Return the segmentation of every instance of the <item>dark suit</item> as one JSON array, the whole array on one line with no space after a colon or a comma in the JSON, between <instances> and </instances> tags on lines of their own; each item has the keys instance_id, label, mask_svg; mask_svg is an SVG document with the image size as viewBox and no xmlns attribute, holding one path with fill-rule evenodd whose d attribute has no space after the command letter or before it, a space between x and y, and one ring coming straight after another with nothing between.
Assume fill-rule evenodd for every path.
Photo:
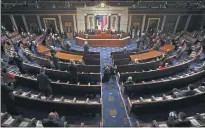
<instances>
[{"instance_id":1,"label":"dark suit","mask_svg":"<svg viewBox=\"0 0 205 128\"><path fill-rule=\"evenodd\" d=\"M132 81L127 81L123 84L126 85L133 85L135 83Z\"/></svg>"},{"instance_id":2,"label":"dark suit","mask_svg":"<svg viewBox=\"0 0 205 128\"><path fill-rule=\"evenodd\" d=\"M188 120L181 121L177 120L172 121L170 123L170 127L190 127L191 126L191 122Z\"/></svg>"},{"instance_id":3,"label":"dark suit","mask_svg":"<svg viewBox=\"0 0 205 128\"><path fill-rule=\"evenodd\" d=\"M15 56L14 55L13 60L19 69L19 71L23 74L25 74L25 71L23 67L23 59L21 57Z\"/></svg>"},{"instance_id":4,"label":"dark suit","mask_svg":"<svg viewBox=\"0 0 205 128\"><path fill-rule=\"evenodd\" d=\"M7 113L14 114L18 114L16 109L15 106L15 97L13 93L13 92L14 87L12 83L9 87L7 84L1 83L1 89L2 103L5 103L7 111L9 112Z\"/></svg>"},{"instance_id":5,"label":"dark suit","mask_svg":"<svg viewBox=\"0 0 205 128\"><path fill-rule=\"evenodd\" d=\"M48 93L52 93L52 89L50 85L51 83L51 82L47 75L40 73L42 74L38 74L37 76L37 80L39 84L39 89L43 91L44 92L47 97L48 95Z\"/></svg>"},{"instance_id":6,"label":"dark suit","mask_svg":"<svg viewBox=\"0 0 205 128\"><path fill-rule=\"evenodd\" d=\"M77 84L78 80L78 72L77 74L78 70L78 69L76 65L72 64L71 64L68 69L70 73L70 82L73 84Z\"/></svg>"},{"instance_id":7,"label":"dark suit","mask_svg":"<svg viewBox=\"0 0 205 128\"><path fill-rule=\"evenodd\" d=\"M60 68L59 59L58 57L54 56L52 57L51 58L56 69L59 69Z\"/></svg>"},{"instance_id":8,"label":"dark suit","mask_svg":"<svg viewBox=\"0 0 205 128\"><path fill-rule=\"evenodd\" d=\"M82 47L84 48L84 53L88 53L89 52L89 48L88 44L86 44Z\"/></svg>"},{"instance_id":9,"label":"dark suit","mask_svg":"<svg viewBox=\"0 0 205 128\"><path fill-rule=\"evenodd\" d=\"M43 119L42 121L42 125L45 127L64 127L64 122L60 120L53 120L47 119Z\"/></svg>"}]
</instances>

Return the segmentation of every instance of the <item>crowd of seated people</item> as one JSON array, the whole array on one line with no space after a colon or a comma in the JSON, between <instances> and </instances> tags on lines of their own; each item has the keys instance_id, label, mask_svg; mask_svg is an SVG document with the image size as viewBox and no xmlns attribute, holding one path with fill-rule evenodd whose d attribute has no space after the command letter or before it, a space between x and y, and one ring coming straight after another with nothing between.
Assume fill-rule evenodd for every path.
<instances>
[{"instance_id":1,"label":"crowd of seated people","mask_svg":"<svg viewBox=\"0 0 205 128\"><path fill-rule=\"evenodd\" d=\"M179 112L178 116L177 114L174 110L174 112L170 112L169 115L167 122L167 125L170 127L190 127L191 126L191 122L188 120L187 119L186 114L183 112Z\"/></svg>"}]
</instances>

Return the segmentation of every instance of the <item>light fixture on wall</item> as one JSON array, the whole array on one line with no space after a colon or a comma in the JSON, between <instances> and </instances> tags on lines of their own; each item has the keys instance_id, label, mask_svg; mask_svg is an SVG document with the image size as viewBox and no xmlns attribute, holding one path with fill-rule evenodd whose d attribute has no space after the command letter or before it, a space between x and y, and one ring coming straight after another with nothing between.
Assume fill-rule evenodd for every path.
<instances>
[{"instance_id":1,"label":"light fixture on wall","mask_svg":"<svg viewBox=\"0 0 205 128\"><path fill-rule=\"evenodd\" d=\"M105 7L105 3L103 1L100 5L101 8L104 8Z\"/></svg>"}]
</instances>

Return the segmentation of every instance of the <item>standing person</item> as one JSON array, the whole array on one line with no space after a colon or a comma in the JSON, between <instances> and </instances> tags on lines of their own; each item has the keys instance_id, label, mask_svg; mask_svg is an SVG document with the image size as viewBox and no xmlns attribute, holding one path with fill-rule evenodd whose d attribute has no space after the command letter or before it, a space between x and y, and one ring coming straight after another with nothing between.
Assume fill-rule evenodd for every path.
<instances>
[{"instance_id":1,"label":"standing person","mask_svg":"<svg viewBox=\"0 0 205 128\"><path fill-rule=\"evenodd\" d=\"M15 82L15 75L11 73L9 73L6 67L3 67L1 73L2 76L1 81L1 89L2 103L5 103L7 111L8 112L11 114L18 114L18 113L15 107L15 97L13 93L14 85L13 83Z\"/></svg>"},{"instance_id":2,"label":"standing person","mask_svg":"<svg viewBox=\"0 0 205 128\"><path fill-rule=\"evenodd\" d=\"M110 65L110 73L111 79L114 79L116 74L117 66L115 65L116 66Z\"/></svg>"},{"instance_id":3,"label":"standing person","mask_svg":"<svg viewBox=\"0 0 205 128\"><path fill-rule=\"evenodd\" d=\"M88 53L89 51L89 46L87 41L86 41L83 46L84 50L84 53Z\"/></svg>"},{"instance_id":4,"label":"standing person","mask_svg":"<svg viewBox=\"0 0 205 128\"><path fill-rule=\"evenodd\" d=\"M106 82L108 82L110 78L110 69L107 64L106 66L105 64L104 69L104 74L103 79L103 83Z\"/></svg>"},{"instance_id":5,"label":"standing person","mask_svg":"<svg viewBox=\"0 0 205 128\"><path fill-rule=\"evenodd\" d=\"M56 67L54 68L58 70L59 68L60 70L59 58L54 55L56 54L51 54L51 59L53 63L53 65Z\"/></svg>"},{"instance_id":6,"label":"standing person","mask_svg":"<svg viewBox=\"0 0 205 128\"><path fill-rule=\"evenodd\" d=\"M5 103L6 107L8 113L16 115L18 115L18 113L15 107L15 97L13 93L14 85L12 84L9 86L8 84L1 82L1 93L2 103Z\"/></svg>"},{"instance_id":7,"label":"standing person","mask_svg":"<svg viewBox=\"0 0 205 128\"><path fill-rule=\"evenodd\" d=\"M52 56L53 53L55 55L57 52L54 46L51 46L50 52Z\"/></svg>"},{"instance_id":8,"label":"standing person","mask_svg":"<svg viewBox=\"0 0 205 128\"><path fill-rule=\"evenodd\" d=\"M66 44L66 48L69 52L71 49L71 45L69 41L68 40Z\"/></svg>"},{"instance_id":9,"label":"standing person","mask_svg":"<svg viewBox=\"0 0 205 128\"><path fill-rule=\"evenodd\" d=\"M78 82L78 70L77 66L76 66L74 61L72 60L71 59L71 64L68 68L68 69L70 73L70 82L73 84L77 84Z\"/></svg>"},{"instance_id":10,"label":"standing person","mask_svg":"<svg viewBox=\"0 0 205 128\"><path fill-rule=\"evenodd\" d=\"M14 62L19 69L19 71L23 74L25 74L26 73L24 68L23 67L23 60L19 55L18 57L17 53L13 53L13 58L12 58Z\"/></svg>"},{"instance_id":11,"label":"standing person","mask_svg":"<svg viewBox=\"0 0 205 128\"><path fill-rule=\"evenodd\" d=\"M7 68L5 67L3 67L1 73L2 78L3 82L7 84L8 85L10 85L15 82L15 75L11 73L9 73Z\"/></svg>"},{"instance_id":12,"label":"standing person","mask_svg":"<svg viewBox=\"0 0 205 128\"><path fill-rule=\"evenodd\" d=\"M39 89L45 93L45 96L50 96L47 94L52 93L52 89L50 83L51 85L51 80L49 79L47 75L45 75L45 69L43 68L40 69L40 74L37 75L37 80L39 84Z\"/></svg>"},{"instance_id":13,"label":"standing person","mask_svg":"<svg viewBox=\"0 0 205 128\"><path fill-rule=\"evenodd\" d=\"M36 54L38 54L38 47L35 41L32 41L32 43L33 49Z\"/></svg>"}]
</instances>

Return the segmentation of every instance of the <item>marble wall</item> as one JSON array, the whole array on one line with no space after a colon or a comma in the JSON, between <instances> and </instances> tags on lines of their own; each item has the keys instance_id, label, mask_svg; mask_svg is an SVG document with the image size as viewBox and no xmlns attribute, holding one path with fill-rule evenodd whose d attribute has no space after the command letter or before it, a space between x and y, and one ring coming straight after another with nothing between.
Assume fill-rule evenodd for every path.
<instances>
[{"instance_id":1,"label":"marble wall","mask_svg":"<svg viewBox=\"0 0 205 128\"><path fill-rule=\"evenodd\" d=\"M77 21L78 31L85 31L85 15L90 14L106 15L111 14L119 14L121 15L120 22L120 30L122 30L126 32L127 32L128 22L128 8L126 7L116 7L104 8L88 7L85 7L81 8L77 8Z\"/></svg>"}]
</instances>

